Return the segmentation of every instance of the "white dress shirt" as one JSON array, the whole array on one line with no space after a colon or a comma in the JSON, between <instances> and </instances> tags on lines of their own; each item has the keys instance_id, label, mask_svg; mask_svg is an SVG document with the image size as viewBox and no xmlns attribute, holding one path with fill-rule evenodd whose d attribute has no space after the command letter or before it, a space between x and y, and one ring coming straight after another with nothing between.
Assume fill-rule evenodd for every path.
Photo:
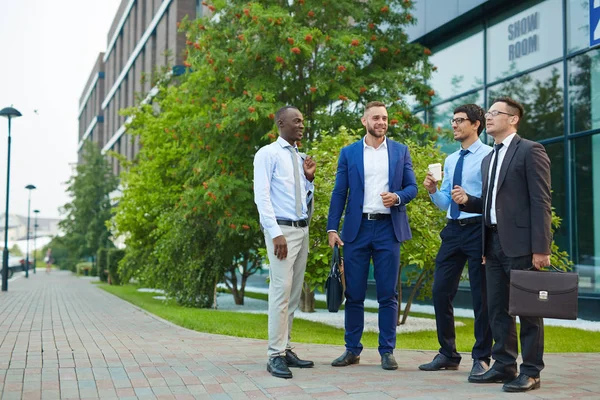
<instances>
[{"instance_id":1,"label":"white dress shirt","mask_svg":"<svg viewBox=\"0 0 600 400\"><path fill-rule=\"evenodd\" d=\"M256 154L254 160L254 199L258 209L261 225L269 234L273 238L282 235L282 231L276 221L278 219L297 221L295 195L295 186L292 154L288 148L292 146L280 136L275 142L261 148ZM300 177L302 213L302 219L308 219L307 196L307 191L314 191L314 184L306 179L303 169L303 161L298 152L296 147L294 147L298 162Z\"/></svg>"},{"instance_id":2,"label":"white dress shirt","mask_svg":"<svg viewBox=\"0 0 600 400\"><path fill-rule=\"evenodd\" d=\"M503 146L501 148L498 152L498 163L496 171L496 176L492 179L494 179L494 185L492 195L491 207L490 212L490 221L492 225L497 224L496 213L496 196L498 185L498 179L503 161L506 154L507 150L516 134L516 132L506 137L502 142ZM488 175L488 182L490 182L492 178L491 175L494 162L496 156L495 152L490 161L490 165Z\"/></svg>"},{"instance_id":3,"label":"white dress shirt","mask_svg":"<svg viewBox=\"0 0 600 400\"><path fill-rule=\"evenodd\" d=\"M387 141L385 137L383 143L377 148L367 145L363 138L364 175L364 190L363 213L387 214L391 213L390 209L384 206L382 198L380 194L385 192L389 192L389 162Z\"/></svg>"}]
</instances>

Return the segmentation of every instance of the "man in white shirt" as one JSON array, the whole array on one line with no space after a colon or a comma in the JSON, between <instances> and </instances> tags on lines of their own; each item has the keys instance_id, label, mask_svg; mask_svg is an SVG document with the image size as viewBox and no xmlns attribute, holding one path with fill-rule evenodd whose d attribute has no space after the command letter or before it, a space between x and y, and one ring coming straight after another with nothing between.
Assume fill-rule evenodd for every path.
<instances>
[{"instance_id":1,"label":"man in white shirt","mask_svg":"<svg viewBox=\"0 0 600 400\"><path fill-rule=\"evenodd\" d=\"M384 103L372 101L366 105L362 123L366 130L365 138L342 149L339 158L335 184L332 194L327 226L330 246L344 246L344 272L346 280L345 331L346 352L332 362L332 366L343 367L359 363L362 347L361 340L364 327L364 305L370 261L373 260L379 310L379 349L382 369L393 370L399 368L393 354L396 342L398 299L397 285L401 242L412 238L405 205L417 196L417 186L408 147L387 138L388 114ZM341 238L338 232L340 221L345 208L345 214Z\"/></svg>"},{"instance_id":2,"label":"man in white shirt","mask_svg":"<svg viewBox=\"0 0 600 400\"><path fill-rule=\"evenodd\" d=\"M314 362L299 359L292 349L290 341L294 312L299 306L307 260L309 234L308 223L309 211L307 201L307 194L314 191L313 183L316 165L310 156L302 158L295 143L302 139L304 127L302 114L296 107L286 106L277 111L275 118L280 137L275 142L263 147L256 153L254 161L254 197L259 213L261 226L264 232L270 267L268 326L268 360L267 369L273 376L283 378L293 378L289 367L310 368L314 366Z\"/></svg>"}]
</instances>

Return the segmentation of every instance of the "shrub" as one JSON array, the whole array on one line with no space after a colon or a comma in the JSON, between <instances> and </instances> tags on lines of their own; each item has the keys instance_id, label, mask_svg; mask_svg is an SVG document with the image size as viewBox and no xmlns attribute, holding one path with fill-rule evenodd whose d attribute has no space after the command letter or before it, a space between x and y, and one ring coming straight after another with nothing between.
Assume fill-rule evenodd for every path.
<instances>
[{"instance_id":1,"label":"shrub","mask_svg":"<svg viewBox=\"0 0 600 400\"><path fill-rule=\"evenodd\" d=\"M107 282L108 275L106 271L108 270L107 258L109 249L105 248L100 248L97 253L96 263L99 277L102 282Z\"/></svg>"},{"instance_id":2,"label":"shrub","mask_svg":"<svg viewBox=\"0 0 600 400\"><path fill-rule=\"evenodd\" d=\"M118 265L122 258L124 257L125 251L121 249L110 249L107 256L108 274L109 284L120 285L122 284L120 275L118 271Z\"/></svg>"},{"instance_id":3,"label":"shrub","mask_svg":"<svg viewBox=\"0 0 600 400\"><path fill-rule=\"evenodd\" d=\"M75 267L75 271L78 276L83 275L87 276L91 274L90 273L93 267L92 262L79 262L81 263L77 263Z\"/></svg>"}]
</instances>

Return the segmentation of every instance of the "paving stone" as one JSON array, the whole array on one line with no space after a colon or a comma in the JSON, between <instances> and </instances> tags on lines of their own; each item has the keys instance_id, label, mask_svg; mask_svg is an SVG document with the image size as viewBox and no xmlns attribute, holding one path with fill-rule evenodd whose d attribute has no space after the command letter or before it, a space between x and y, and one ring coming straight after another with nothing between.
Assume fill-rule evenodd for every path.
<instances>
[{"instance_id":1,"label":"paving stone","mask_svg":"<svg viewBox=\"0 0 600 400\"><path fill-rule=\"evenodd\" d=\"M44 400L92 398L109 399L278 399L293 400L316 399L353 399L376 400L392 398L425 399L484 398L488 400L515 398L524 399L600 399L600 382L596 372L600 370L600 353L545 355L546 368L542 373L542 388L528 393L513 395L502 392L501 385L475 385L467 383L468 369L427 373L418 370L417 366L432 359L436 351L395 351L400 367L397 371L382 371L377 349L366 349L361 355L361 364L344 368L332 368L329 363L344 350L338 346L303 344L296 346L299 353L315 361L315 369L293 370L294 378L289 380L274 378L266 370L265 341L230 337L194 332L174 325L151 315L66 272L56 271L48 275L36 275L32 279L11 281L9 292L0 292L0 399L40 399Z\"/></svg>"}]
</instances>

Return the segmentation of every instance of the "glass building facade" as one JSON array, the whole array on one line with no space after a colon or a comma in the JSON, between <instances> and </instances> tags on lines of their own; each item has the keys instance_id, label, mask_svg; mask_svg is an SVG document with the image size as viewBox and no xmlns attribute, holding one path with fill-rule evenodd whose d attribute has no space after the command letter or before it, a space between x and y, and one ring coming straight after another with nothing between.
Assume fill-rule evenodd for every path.
<instances>
[{"instance_id":1,"label":"glass building facade","mask_svg":"<svg viewBox=\"0 0 600 400\"><path fill-rule=\"evenodd\" d=\"M446 0L441 8L435 7L436 0L416 0L417 25L409 33L413 39L431 48L433 52L431 60L437 71L429 83L436 93L430 107L414 109L430 125L448 128L455 106L466 103L476 103L487 109L496 96L511 96L524 105L525 115L518 132L522 137L540 142L545 146L552 163L553 207L563 223L554 236L559 248L568 251L580 277L580 297L600 298L600 48L589 48L589 0L479 1ZM451 152L458 148L457 143L440 143L444 151Z\"/></svg>"}]
</instances>

